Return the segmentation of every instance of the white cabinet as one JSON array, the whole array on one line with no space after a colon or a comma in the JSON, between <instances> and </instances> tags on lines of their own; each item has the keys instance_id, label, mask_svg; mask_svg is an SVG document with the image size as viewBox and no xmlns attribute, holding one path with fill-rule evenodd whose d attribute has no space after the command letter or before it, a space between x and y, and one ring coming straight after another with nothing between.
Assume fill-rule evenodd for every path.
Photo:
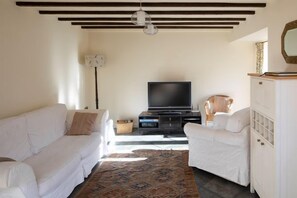
<instances>
[{"instance_id":1,"label":"white cabinet","mask_svg":"<svg viewBox=\"0 0 297 198\"><path fill-rule=\"evenodd\" d=\"M261 198L293 198L297 197L297 115L297 77L260 77L255 75L251 75L251 162L251 191L256 190Z\"/></svg>"}]
</instances>

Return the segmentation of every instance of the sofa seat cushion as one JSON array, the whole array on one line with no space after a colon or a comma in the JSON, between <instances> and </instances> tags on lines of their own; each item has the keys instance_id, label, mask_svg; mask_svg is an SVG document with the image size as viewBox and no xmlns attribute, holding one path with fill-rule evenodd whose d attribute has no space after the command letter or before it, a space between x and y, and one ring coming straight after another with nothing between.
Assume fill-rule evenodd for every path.
<instances>
[{"instance_id":1,"label":"sofa seat cushion","mask_svg":"<svg viewBox=\"0 0 297 198\"><path fill-rule=\"evenodd\" d=\"M83 159L87 157L95 150L98 149L101 139L100 133L95 132L88 136L83 135L75 136L64 136L63 138L65 142L68 142L67 145L69 147L80 155L81 159Z\"/></svg>"},{"instance_id":2,"label":"sofa seat cushion","mask_svg":"<svg viewBox=\"0 0 297 198\"><path fill-rule=\"evenodd\" d=\"M65 180L65 177L69 176L71 172L75 171L78 167L82 169L81 161L89 155L96 149L98 149L100 142L100 133L93 133L89 136L64 136L45 148L39 153L25 160L25 162L32 166L34 171L36 175L37 181L39 188L39 192L41 196L55 189L61 183Z\"/></svg>"},{"instance_id":3,"label":"sofa seat cushion","mask_svg":"<svg viewBox=\"0 0 297 198\"><path fill-rule=\"evenodd\" d=\"M65 178L66 178L79 168L82 172L81 158L80 154L75 150L73 148L71 142L63 137L46 147L40 152L36 155L34 155L23 162L29 164L33 168L36 178L39 190L40 197L56 189L60 184L64 182Z\"/></svg>"}]
</instances>

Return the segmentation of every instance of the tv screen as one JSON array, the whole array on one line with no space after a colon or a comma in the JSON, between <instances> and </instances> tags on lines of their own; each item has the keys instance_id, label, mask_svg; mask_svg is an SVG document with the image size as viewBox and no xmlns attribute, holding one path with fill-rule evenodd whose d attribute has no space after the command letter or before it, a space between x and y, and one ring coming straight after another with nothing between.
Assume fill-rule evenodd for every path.
<instances>
[{"instance_id":1,"label":"tv screen","mask_svg":"<svg viewBox=\"0 0 297 198\"><path fill-rule=\"evenodd\" d=\"M191 82L148 82L148 109L151 110L190 110L191 108Z\"/></svg>"}]
</instances>

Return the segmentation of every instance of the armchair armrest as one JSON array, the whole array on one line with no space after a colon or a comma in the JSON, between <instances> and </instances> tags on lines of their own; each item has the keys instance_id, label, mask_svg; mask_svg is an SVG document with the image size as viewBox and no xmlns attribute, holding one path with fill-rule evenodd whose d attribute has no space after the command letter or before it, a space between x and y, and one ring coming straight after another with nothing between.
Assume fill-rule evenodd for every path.
<instances>
[{"instance_id":1,"label":"armchair armrest","mask_svg":"<svg viewBox=\"0 0 297 198\"><path fill-rule=\"evenodd\" d=\"M0 197L5 198L26 198L25 196L19 188L15 187L12 187L8 188L0 188Z\"/></svg>"},{"instance_id":2,"label":"armchair armrest","mask_svg":"<svg viewBox=\"0 0 297 198\"><path fill-rule=\"evenodd\" d=\"M218 130L214 130L214 129L209 127L203 126L199 124L191 123L187 123L184 127L184 131L186 134L189 140L190 138L199 139L205 139L203 140L213 141L216 133L217 133Z\"/></svg>"},{"instance_id":3,"label":"armchair armrest","mask_svg":"<svg viewBox=\"0 0 297 198\"><path fill-rule=\"evenodd\" d=\"M215 114L214 120L213 123L213 128L216 129L225 129L226 126L229 118L230 116L230 114L225 114L226 113L222 114Z\"/></svg>"},{"instance_id":4,"label":"armchair armrest","mask_svg":"<svg viewBox=\"0 0 297 198\"><path fill-rule=\"evenodd\" d=\"M16 188L20 189L25 197L27 197L38 198L39 196L35 175L31 167L31 166L21 162L10 161L8 162L1 162L0 165L0 188ZM5 190L6 191L2 190L1 189L2 193L8 192Z\"/></svg>"},{"instance_id":5,"label":"armchair armrest","mask_svg":"<svg viewBox=\"0 0 297 198\"><path fill-rule=\"evenodd\" d=\"M244 128L241 132L235 133L226 130L220 129L215 129L197 124L192 123L188 123L184 126L184 130L189 140L194 139L204 140L212 142L219 142L228 145L236 146L245 147L250 144L249 143L249 126L244 127Z\"/></svg>"},{"instance_id":6,"label":"armchair armrest","mask_svg":"<svg viewBox=\"0 0 297 198\"><path fill-rule=\"evenodd\" d=\"M249 133L250 129L249 125L245 127L241 130L242 131L236 133L225 130L221 130L223 131L221 133L217 133L215 137L214 136L214 141L215 141L228 145L242 147L246 147L248 146L250 141L249 138Z\"/></svg>"},{"instance_id":7,"label":"armchair armrest","mask_svg":"<svg viewBox=\"0 0 297 198\"><path fill-rule=\"evenodd\" d=\"M212 113L211 105L209 101L206 101L204 105L205 113L208 115Z\"/></svg>"}]
</instances>

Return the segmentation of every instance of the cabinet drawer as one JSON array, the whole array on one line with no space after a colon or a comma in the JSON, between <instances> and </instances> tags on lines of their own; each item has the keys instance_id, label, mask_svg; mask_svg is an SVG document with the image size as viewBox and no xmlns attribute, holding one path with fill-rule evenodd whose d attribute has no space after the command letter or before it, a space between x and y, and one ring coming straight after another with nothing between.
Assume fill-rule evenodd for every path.
<instances>
[{"instance_id":1,"label":"cabinet drawer","mask_svg":"<svg viewBox=\"0 0 297 198\"><path fill-rule=\"evenodd\" d=\"M181 118L179 117L162 117L160 118L162 123L173 123L180 122Z\"/></svg>"},{"instance_id":2,"label":"cabinet drawer","mask_svg":"<svg viewBox=\"0 0 297 198\"><path fill-rule=\"evenodd\" d=\"M252 78L251 83L251 108L256 109L266 115L273 119L274 119L275 115L275 82L271 80Z\"/></svg>"},{"instance_id":3,"label":"cabinet drawer","mask_svg":"<svg viewBox=\"0 0 297 198\"><path fill-rule=\"evenodd\" d=\"M160 120L160 126L163 128L180 128L181 126L181 118L179 117L161 117Z\"/></svg>"}]
</instances>

